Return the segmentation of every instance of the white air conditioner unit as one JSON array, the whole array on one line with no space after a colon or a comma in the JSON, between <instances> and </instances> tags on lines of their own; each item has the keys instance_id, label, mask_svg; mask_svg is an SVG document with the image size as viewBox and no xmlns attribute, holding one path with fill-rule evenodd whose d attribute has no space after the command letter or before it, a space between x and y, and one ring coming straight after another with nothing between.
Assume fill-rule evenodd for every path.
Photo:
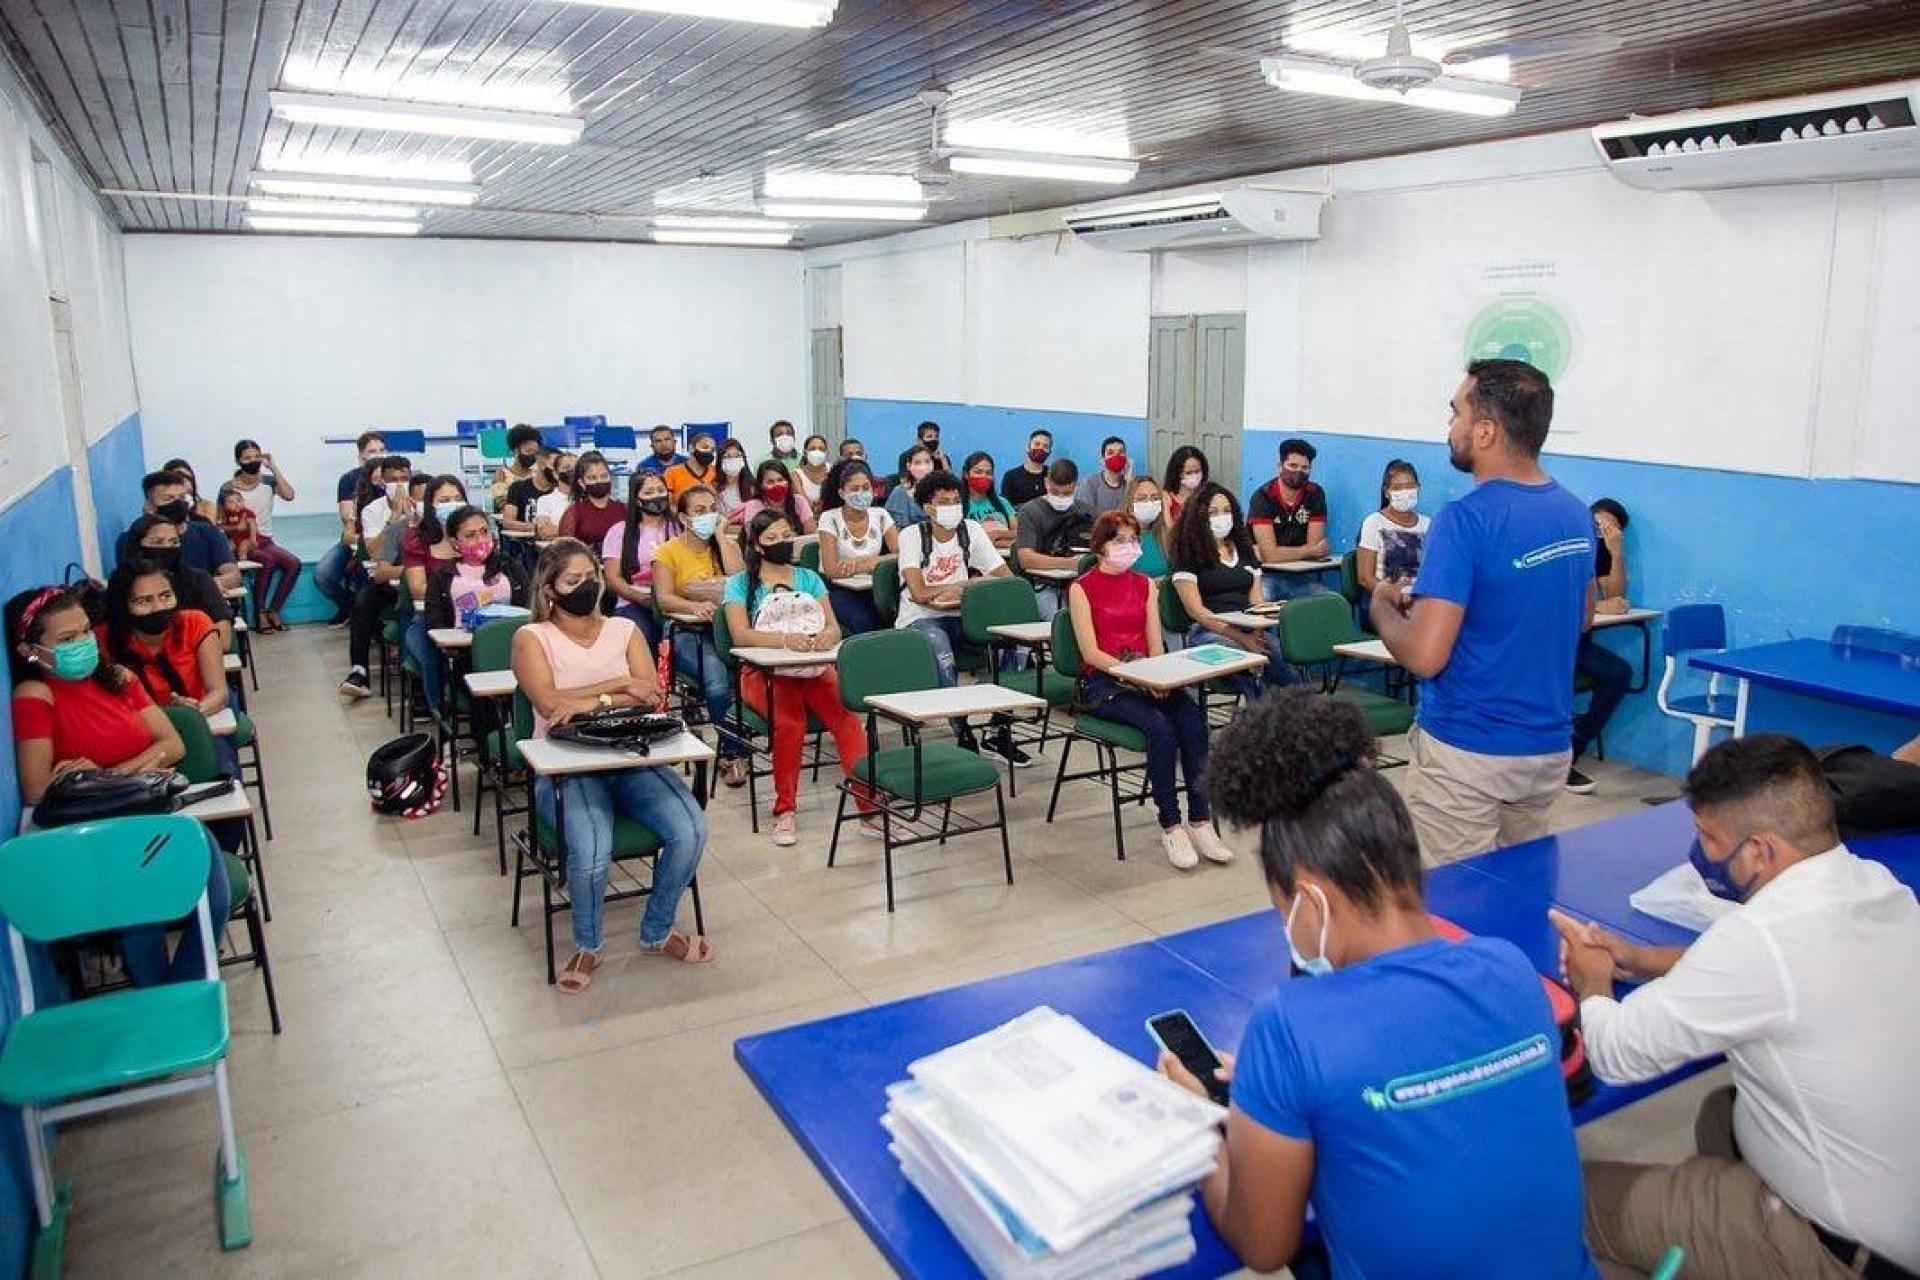
<instances>
[{"instance_id":1,"label":"white air conditioner unit","mask_svg":"<svg viewBox=\"0 0 1920 1280\"><path fill-rule=\"evenodd\" d=\"M1327 194L1247 186L1229 189L1082 208L1068 213L1063 222L1077 237L1099 247L1135 252L1240 245L1269 241L1319 239L1319 216Z\"/></svg>"},{"instance_id":2,"label":"white air conditioner unit","mask_svg":"<svg viewBox=\"0 0 1920 1280\"><path fill-rule=\"evenodd\" d=\"M1629 185L1652 190L1705 189L1803 182L1861 180L1920 175L1920 81L1623 121L1594 127L1591 134L1610 173Z\"/></svg>"}]
</instances>

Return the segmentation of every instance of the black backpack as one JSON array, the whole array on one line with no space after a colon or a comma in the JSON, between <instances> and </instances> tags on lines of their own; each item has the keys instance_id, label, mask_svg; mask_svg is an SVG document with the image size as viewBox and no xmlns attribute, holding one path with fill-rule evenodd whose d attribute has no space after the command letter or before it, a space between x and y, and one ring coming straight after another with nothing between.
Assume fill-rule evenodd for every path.
<instances>
[{"instance_id":1,"label":"black backpack","mask_svg":"<svg viewBox=\"0 0 1920 1280\"><path fill-rule=\"evenodd\" d=\"M1891 758L1858 743L1825 747L1816 751L1835 805L1837 825L1843 838L1920 829L1920 766Z\"/></svg>"},{"instance_id":2,"label":"black backpack","mask_svg":"<svg viewBox=\"0 0 1920 1280\"><path fill-rule=\"evenodd\" d=\"M1075 554L1074 548L1089 546L1093 521L1092 514L1077 506L1068 512L1037 550L1042 554L1055 557L1066 557Z\"/></svg>"}]
</instances>

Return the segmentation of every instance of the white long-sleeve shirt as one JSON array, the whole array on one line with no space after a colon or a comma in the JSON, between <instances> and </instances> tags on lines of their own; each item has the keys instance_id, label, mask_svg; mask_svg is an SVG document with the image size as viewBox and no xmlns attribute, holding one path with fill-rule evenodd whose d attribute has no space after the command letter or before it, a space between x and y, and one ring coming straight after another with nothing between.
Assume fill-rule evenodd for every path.
<instances>
[{"instance_id":1,"label":"white long-sleeve shirt","mask_svg":"<svg viewBox=\"0 0 1920 1280\"><path fill-rule=\"evenodd\" d=\"M1619 1000L1595 996L1581 1002L1588 1057L1600 1078L1619 1084L1652 1078L1698 1058L1724 1052L1737 1090L1733 1127L1741 1156L1773 1191L1804 1216L1911 1270L1920 1270L1920 1004L1911 985L1920 971L1920 902L1882 864L1858 858L1842 844L1790 867L1702 934L1668 973Z\"/></svg>"}]
</instances>

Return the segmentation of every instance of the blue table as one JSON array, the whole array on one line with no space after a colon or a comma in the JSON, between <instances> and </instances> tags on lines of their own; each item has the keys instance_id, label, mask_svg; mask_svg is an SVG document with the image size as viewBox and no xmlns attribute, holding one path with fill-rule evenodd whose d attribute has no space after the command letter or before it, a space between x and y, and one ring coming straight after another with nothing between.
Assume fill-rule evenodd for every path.
<instances>
[{"instance_id":1,"label":"blue table","mask_svg":"<svg viewBox=\"0 0 1920 1280\"><path fill-rule=\"evenodd\" d=\"M1857 741L1887 753L1920 732L1920 665L1891 653L1868 649L1839 647L1810 637L1715 653L1694 654L1689 661L1696 669L1734 677L1738 682L1735 736L1756 732L1787 732L1815 746Z\"/></svg>"}]
</instances>

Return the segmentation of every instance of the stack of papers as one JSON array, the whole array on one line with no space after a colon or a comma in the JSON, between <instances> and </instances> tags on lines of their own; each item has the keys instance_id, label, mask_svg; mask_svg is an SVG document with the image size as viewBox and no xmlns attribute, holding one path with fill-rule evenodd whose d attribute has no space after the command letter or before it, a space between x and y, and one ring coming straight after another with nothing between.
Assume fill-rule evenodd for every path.
<instances>
[{"instance_id":1,"label":"stack of papers","mask_svg":"<svg viewBox=\"0 0 1920 1280\"><path fill-rule=\"evenodd\" d=\"M885 1124L907 1180L926 1198L982 1270L992 1277L1070 1280L1084 1276L1133 1277L1181 1264L1196 1251L1188 1220L1192 1187L1213 1169L1225 1110L1187 1092L1098 1039L1075 1020L1042 1006L995 1030L911 1064L911 1079L891 1086Z\"/></svg>"}]
</instances>

